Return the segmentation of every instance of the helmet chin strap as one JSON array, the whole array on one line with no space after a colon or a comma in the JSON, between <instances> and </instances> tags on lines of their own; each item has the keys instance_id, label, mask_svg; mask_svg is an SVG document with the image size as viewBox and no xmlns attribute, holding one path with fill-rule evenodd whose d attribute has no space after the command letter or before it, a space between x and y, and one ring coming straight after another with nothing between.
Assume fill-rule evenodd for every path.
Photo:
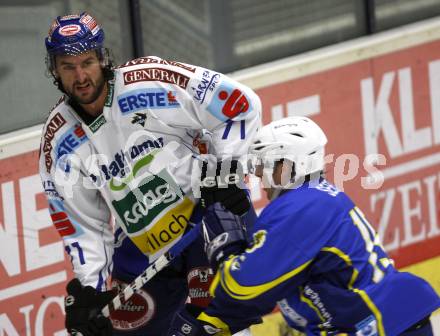
<instances>
[{"instance_id":1,"label":"helmet chin strap","mask_svg":"<svg viewBox=\"0 0 440 336\"><path fill-rule=\"evenodd\" d=\"M280 196L281 192L285 190L290 189L295 186L295 179L291 180L287 183L284 185L278 185L274 182L274 178L273 178L275 167L271 168L264 168L263 173L263 179L262 177L263 186L269 186L272 192L269 198L270 202Z\"/></svg>"},{"instance_id":2,"label":"helmet chin strap","mask_svg":"<svg viewBox=\"0 0 440 336\"><path fill-rule=\"evenodd\" d=\"M269 199L271 201L275 200L281 193L284 189L284 188L279 187L281 188L272 188L272 193Z\"/></svg>"},{"instance_id":3,"label":"helmet chin strap","mask_svg":"<svg viewBox=\"0 0 440 336\"><path fill-rule=\"evenodd\" d=\"M280 195L283 190L290 189L295 184L295 180L293 168L292 163L287 164L287 160L282 159L281 161L275 161L272 167L268 167L263 170L263 175L266 180L262 182L268 182L272 192L270 196L270 201L274 200ZM280 177L280 184L275 183L274 174L280 174L279 179ZM281 164L281 172L278 171ZM287 171L284 169L288 169Z\"/></svg>"},{"instance_id":4,"label":"helmet chin strap","mask_svg":"<svg viewBox=\"0 0 440 336\"><path fill-rule=\"evenodd\" d=\"M278 198L283 191L288 190L299 188L301 186L306 182L315 181L314 183L319 183L319 178L321 175L321 171L317 171L306 176L301 175L297 176L293 170L292 166L287 169L290 169L285 171L283 169L280 177L281 179L280 184L276 184L274 181L274 177L276 165L272 168L267 168L263 171L264 181L266 183L271 183L267 185L269 185L272 191L270 197L270 201ZM283 168L286 167L284 164Z\"/></svg>"},{"instance_id":5,"label":"helmet chin strap","mask_svg":"<svg viewBox=\"0 0 440 336\"><path fill-rule=\"evenodd\" d=\"M294 189L301 185L303 183L296 183L299 181L292 181L283 186L277 186L272 188L273 191L271 197L270 196L270 201L271 201L279 197L282 192L286 190Z\"/></svg>"}]
</instances>

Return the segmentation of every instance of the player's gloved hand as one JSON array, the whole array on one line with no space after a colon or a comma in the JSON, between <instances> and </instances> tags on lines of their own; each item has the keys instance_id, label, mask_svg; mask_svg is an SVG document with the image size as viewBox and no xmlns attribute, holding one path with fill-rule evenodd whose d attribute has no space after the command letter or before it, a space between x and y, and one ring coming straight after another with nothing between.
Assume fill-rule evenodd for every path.
<instances>
[{"instance_id":1,"label":"player's gloved hand","mask_svg":"<svg viewBox=\"0 0 440 336\"><path fill-rule=\"evenodd\" d=\"M250 209L250 200L248 194L243 187L242 189L244 176L241 164L236 160L232 160L230 163L230 169L227 169L228 164L224 164L222 170L222 162L218 162L217 164L215 173L210 171L205 163L202 168L201 181L201 205L206 208L216 202L222 203L226 209L237 215L243 215Z\"/></svg>"},{"instance_id":2,"label":"player's gloved hand","mask_svg":"<svg viewBox=\"0 0 440 336\"><path fill-rule=\"evenodd\" d=\"M100 313L101 309L115 296L111 291L103 292L99 292L90 286L83 287L78 279L75 278L68 283L66 288L68 294L65 300L65 313L66 311L65 327L71 335L79 335L79 333L84 336L103 336L112 335L112 326L111 321Z\"/></svg>"},{"instance_id":3,"label":"player's gloved hand","mask_svg":"<svg viewBox=\"0 0 440 336\"><path fill-rule=\"evenodd\" d=\"M201 308L187 303L183 309L176 313L171 323L170 329L168 331L167 336L204 336L213 335L217 332L222 331L218 329L201 321L196 318L202 310Z\"/></svg>"},{"instance_id":4,"label":"player's gloved hand","mask_svg":"<svg viewBox=\"0 0 440 336\"><path fill-rule=\"evenodd\" d=\"M220 263L231 254L237 254L243 252L247 245L245 226L241 218L224 208L222 204L217 202L207 208L202 221L201 229L205 244L205 250L209 263L214 270L217 270Z\"/></svg>"}]
</instances>

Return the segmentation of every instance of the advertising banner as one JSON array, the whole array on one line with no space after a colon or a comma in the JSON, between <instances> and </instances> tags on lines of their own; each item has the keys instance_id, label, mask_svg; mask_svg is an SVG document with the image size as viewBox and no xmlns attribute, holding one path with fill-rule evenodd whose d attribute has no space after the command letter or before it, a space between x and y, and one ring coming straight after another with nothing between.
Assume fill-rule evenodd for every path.
<instances>
[{"instance_id":1,"label":"advertising banner","mask_svg":"<svg viewBox=\"0 0 440 336\"><path fill-rule=\"evenodd\" d=\"M38 150L0 160L0 312L0 335L16 336L49 335L61 336L67 334L64 330L64 304L65 282L72 277L70 264L65 255L63 244L51 221L45 196L38 173Z\"/></svg>"},{"instance_id":2,"label":"advertising banner","mask_svg":"<svg viewBox=\"0 0 440 336\"><path fill-rule=\"evenodd\" d=\"M342 66L256 90L263 102L264 123L287 116L298 115L310 117L322 127L329 140L327 148L327 178L351 196L377 230L382 239L385 248L395 260L399 268L440 254L440 225L439 220L440 174L440 40ZM265 202L257 189L254 198L257 207L261 207Z\"/></svg>"}]
</instances>

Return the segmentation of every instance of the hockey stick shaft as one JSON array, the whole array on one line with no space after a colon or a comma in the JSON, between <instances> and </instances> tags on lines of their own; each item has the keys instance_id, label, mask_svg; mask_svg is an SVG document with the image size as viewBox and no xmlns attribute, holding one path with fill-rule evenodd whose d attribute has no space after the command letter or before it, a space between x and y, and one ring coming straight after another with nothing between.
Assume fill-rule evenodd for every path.
<instances>
[{"instance_id":1,"label":"hockey stick shaft","mask_svg":"<svg viewBox=\"0 0 440 336\"><path fill-rule=\"evenodd\" d=\"M134 280L131 284L124 288L124 290L118 293L102 310L102 314L106 317L110 317L110 311L119 309L122 305L123 300L125 302L131 298L133 294L145 285L149 281L160 271L164 268L187 247L199 236L199 228L201 224L198 223L174 245L171 249L161 256Z\"/></svg>"}]
</instances>

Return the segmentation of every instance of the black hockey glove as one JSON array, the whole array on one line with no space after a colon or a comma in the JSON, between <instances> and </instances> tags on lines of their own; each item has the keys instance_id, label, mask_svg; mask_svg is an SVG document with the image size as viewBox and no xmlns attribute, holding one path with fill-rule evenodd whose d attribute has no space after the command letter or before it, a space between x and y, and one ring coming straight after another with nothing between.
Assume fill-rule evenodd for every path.
<instances>
[{"instance_id":1,"label":"black hockey glove","mask_svg":"<svg viewBox=\"0 0 440 336\"><path fill-rule=\"evenodd\" d=\"M176 313L173 318L170 328L168 331L167 336L206 336L213 335L222 330L214 328L214 327L201 321L196 318L201 312L201 308L190 304L186 304L184 308Z\"/></svg>"},{"instance_id":2,"label":"black hockey glove","mask_svg":"<svg viewBox=\"0 0 440 336\"><path fill-rule=\"evenodd\" d=\"M233 160L229 163L224 163L222 168L222 162L217 163L215 172L209 169L207 162L203 163L201 178L201 205L206 208L218 201L226 208L236 215L244 215L250 208L250 200L248 194L244 188L244 177L243 170L240 163L237 160Z\"/></svg>"},{"instance_id":3,"label":"black hockey glove","mask_svg":"<svg viewBox=\"0 0 440 336\"><path fill-rule=\"evenodd\" d=\"M101 309L115 296L111 291L103 292L99 292L90 286L83 287L78 279L75 278L68 283L66 288L68 294L65 300L65 311L66 313L65 326L67 330L72 336L80 333L84 336L111 336L113 331L111 321L100 313Z\"/></svg>"},{"instance_id":4,"label":"black hockey glove","mask_svg":"<svg viewBox=\"0 0 440 336\"><path fill-rule=\"evenodd\" d=\"M231 254L238 254L244 251L247 246L245 226L240 217L227 210L220 203L216 203L207 208L202 221L201 229L205 244L205 250L209 263L214 270L217 270L220 263Z\"/></svg>"}]
</instances>

